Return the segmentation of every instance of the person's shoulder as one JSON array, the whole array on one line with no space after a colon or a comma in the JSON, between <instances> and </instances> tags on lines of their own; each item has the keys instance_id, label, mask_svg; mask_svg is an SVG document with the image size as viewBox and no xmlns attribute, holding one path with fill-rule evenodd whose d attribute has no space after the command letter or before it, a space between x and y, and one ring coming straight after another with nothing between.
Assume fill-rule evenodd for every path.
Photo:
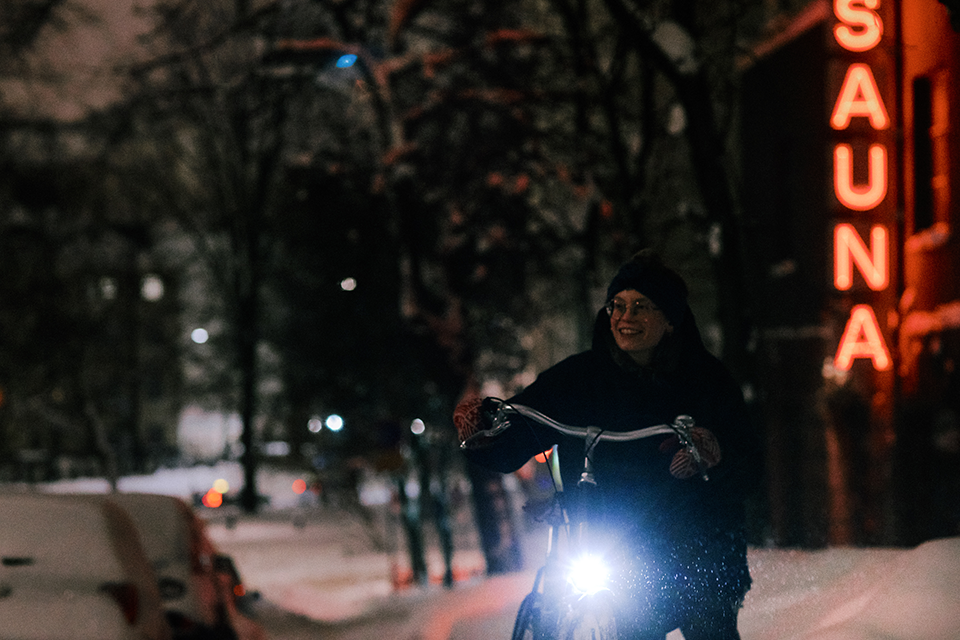
<instances>
[{"instance_id":1,"label":"person's shoulder","mask_svg":"<svg viewBox=\"0 0 960 640\"><path fill-rule=\"evenodd\" d=\"M543 374L550 372L561 372L565 373L597 368L602 365L602 360L594 350L587 350L568 356L545 370Z\"/></svg>"},{"instance_id":2,"label":"person's shoulder","mask_svg":"<svg viewBox=\"0 0 960 640\"><path fill-rule=\"evenodd\" d=\"M740 388L729 368L716 356L706 349L702 349L690 366L695 370L690 372L693 379L698 379L703 383L711 384L716 386Z\"/></svg>"},{"instance_id":3,"label":"person's shoulder","mask_svg":"<svg viewBox=\"0 0 960 640\"><path fill-rule=\"evenodd\" d=\"M540 372L537 376L534 385L549 385L553 386L574 385L587 379L595 377L602 367L601 359L594 353L590 351L584 351L566 357Z\"/></svg>"},{"instance_id":4,"label":"person's shoulder","mask_svg":"<svg viewBox=\"0 0 960 640\"><path fill-rule=\"evenodd\" d=\"M704 348L700 353L701 365L705 371L721 376L725 376L731 375L729 370L720 358L716 356L708 350Z\"/></svg>"},{"instance_id":5,"label":"person's shoulder","mask_svg":"<svg viewBox=\"0 0 960 640\"><path fill-rule=\"evenodd\" d=\"M562 420L573 420L570 412L581 405L596 394L598 388L605 388L608 374L604 373L602 360L588 350L571 355L542 371L532 382L508 401L527 405Z\"/></svg>"}]
</instances>

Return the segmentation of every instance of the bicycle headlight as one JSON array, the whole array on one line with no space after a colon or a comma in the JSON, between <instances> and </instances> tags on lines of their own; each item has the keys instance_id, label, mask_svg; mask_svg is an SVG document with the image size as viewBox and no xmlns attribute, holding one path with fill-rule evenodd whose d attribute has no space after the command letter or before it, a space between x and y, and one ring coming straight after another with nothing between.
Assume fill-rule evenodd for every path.
<instances>
[{"instance_id":1,"label":"bicycle headlight","mask_svg":"<svg viewBox=\"0 0 960 640\"><path fill-rule=\"evenodd\" d=\"M610 572L608 566L600 556L587 554L578 558L571 564L568 576L568 580L576 591L586 594L591 594L607 588L610 576Z\"/></svg>"}]
</instances>

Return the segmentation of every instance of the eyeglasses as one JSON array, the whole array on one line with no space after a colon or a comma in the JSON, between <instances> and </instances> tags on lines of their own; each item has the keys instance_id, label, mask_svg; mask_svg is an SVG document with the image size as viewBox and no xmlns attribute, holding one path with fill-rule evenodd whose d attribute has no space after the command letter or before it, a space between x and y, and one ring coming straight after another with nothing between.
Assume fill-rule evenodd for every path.
<instances>
[{"instance_id":1,"label":"eyeglasses","mask_svg":"<svg viewBox=\"0 0 960 640\"><path fill-rule=\"evenodd\" d=\"M612 317L619 318L625 315L628 309L632 311L635 316L648 316L661 310L647 300L636 300L629 304L623 300L617 299L612 299L605 306L607 313Z\"/></svg>"}]
</instances>

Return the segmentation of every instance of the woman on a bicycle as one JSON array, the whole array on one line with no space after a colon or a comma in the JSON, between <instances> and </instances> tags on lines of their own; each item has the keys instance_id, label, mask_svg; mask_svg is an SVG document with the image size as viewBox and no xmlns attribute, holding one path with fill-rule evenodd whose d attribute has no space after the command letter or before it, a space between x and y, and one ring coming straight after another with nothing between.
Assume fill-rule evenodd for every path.
<instances>
[{"instance_id":1,"label":"woman on a bicycle","mask_svg":"<svg viewBox=\"0 0 960 640\"><path fill-rule=\"evenodd\" d=\"M616 573L614 591L620 602L618 625L622 638L661 638L678 627L686 640L737 640L737 616L751 581L746 560L745 499L759 484L760 446L749 422L741 390L725 367L705 348L687 301L687 287L681 277L650 254L642 252L620 268L608 288L606 305L597 313L592 349L569 357L541 373L526 389L507 401L526 405L568 425L595 425L612 431L627 431L670 422L678 415L692 415L697 425L693 436L711 478L706 483L699 478L697 465L673 437L665 436L623 443L599 443L592 460L601 495L596 507L607 531L615 533ZM533 456L558 443L564 486L575 486L582 466L583 440L571 440L547 428L532 424L529 428L505 430L485 446L465 451L470 461L501 472L514 472ZM454 416L461 440L488 426L489 414L479 398L464 399Z\"/></svg>"}]
</instances>

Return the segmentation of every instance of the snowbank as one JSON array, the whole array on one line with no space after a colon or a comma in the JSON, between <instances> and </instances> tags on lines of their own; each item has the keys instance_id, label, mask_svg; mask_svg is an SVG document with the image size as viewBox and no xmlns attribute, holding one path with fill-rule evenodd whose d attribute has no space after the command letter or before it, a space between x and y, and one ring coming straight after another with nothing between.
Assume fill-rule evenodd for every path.
<instances>
[{"instance_id":1,"label":"snowbank","mask_svg":"<svg viewBox=\"0 0 960 640\"><path fill-rule=\"evenodd\" d=\"M757 549L751 551L750 563L755 582L741 614L740 627L743 640L955 640L960 638L960 538L948 538L928 542L909 550L839 548L813 552Z\"/></svg>"}]
</instances>

